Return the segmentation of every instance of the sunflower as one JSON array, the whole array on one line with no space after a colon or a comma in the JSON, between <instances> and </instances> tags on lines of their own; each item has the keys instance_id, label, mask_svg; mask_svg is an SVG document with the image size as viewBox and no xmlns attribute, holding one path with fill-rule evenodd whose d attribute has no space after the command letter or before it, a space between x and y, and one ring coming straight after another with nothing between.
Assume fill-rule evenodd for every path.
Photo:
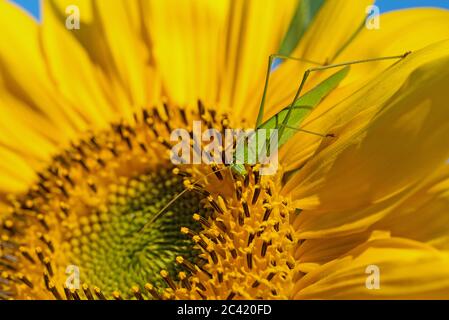
<instances>
[{"instance_id":1,"label":"sunflower","mask_svg":"<svg viewBox=\"0 0 449 320\"><path fill-rule=\"evenodd\" d=\"M298 6L298 1L221 0L113 1L73 0L43 1L43 18L39 24L9 2L2 0L0 4L1 47L0 52L0 124L0 299L212 299L449 298L449 166L449 109L446 101L449 72L449 12L435 9L414 9L382 14L380 30L359 29L370 1L326 0L291 55L326 64L414 52L398 62L380 61L352 66L348 75L306 118L300 130L280 150L279 169L274 176L261 176L259 165L247 166L247 175L237 175L222 164L174 165L170 160L170 132L178 127L190 130L195 119L208 128L254 128L263 92L268 56L277 52ZM288 105L310 63L285 60L272 73L266 99L266 120ZM66 6L78 5L82 22L79 30L66 30ZM335 70L312 74L303 91L310 91ZM367 285L370 267L378 269L380 285L373 289ZM79 285L71 286L73 275L79 277Z\"/></svg>"}]
</instances>

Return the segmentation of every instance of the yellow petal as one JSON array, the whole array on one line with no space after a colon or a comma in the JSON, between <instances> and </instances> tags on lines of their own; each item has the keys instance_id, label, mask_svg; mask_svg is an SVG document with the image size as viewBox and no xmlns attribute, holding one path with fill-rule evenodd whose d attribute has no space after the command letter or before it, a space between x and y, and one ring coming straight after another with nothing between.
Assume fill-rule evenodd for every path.
<instances>
[{"instance_id":1,"label":"yellow petal","mask_svg":"<svg viewBox=\"0 0 449 320\"><path fill-rule=\"evenodd\" d=\"M108 1L107 5L91 0L48 0L52 7L56 8L59 23L64 26L68 15L65 11L68 5L75 5L79 7L81 21L79 30L71 30L69 31L84 49L92 62L99 70L95 70L98 77L98 83L102 88L113 108L125 119L132 120L133 112L144 106L152 106L160 101L161 93L160 78L159 73L155 70L151 55L152 50L148 32L144 26L149 18L148 1L130 1L120 0Z\"/></svg>"},{"instance_id":2,"label":"yellow petal","mask_svg":"<svg viewBox=\"0 0 449 320\"><path fill-rule=\"evenodd\" d=\"M5 194L23 192L29 187L29 183L35 178L35 172L31 166L27 163L26 158L21 157L15 153L1 146L0 147L0 159L3 161L0 161L0 197L3 198Z\"/></svg>"},{"instance_id":3,"label":"yellow petal","mask_svg":"<svg viewBox=\"0 0 449 320\"><path fill-rule=\"evenodd\" d=\"M363 0L355 2L340 0L327 1L319 12L312 25L305 35L297 48L293 53L294 56L320 61L331 61L335 55L353 35L359 28L365 19L366 15L366 8L374 2L370 0Z\"/></svg>"},{"instance_id":4,"label":"yellow petal","mask_svg":"<svg viewBox=\"0 0 449 320\"><path fill-rule=\"evenodd\" d=\"M380 16L380 29L374 30L363 29L340 55L336 58L335 62L341 62L401 54L407 51L415 51L425 47L430 44L449 38L449 11L445 10L419 8L406 10L394 11ZM321 115L341 101L357 91L395 62L391 61L372 62L364 64L353 65L349 74L337 89L325 99L310 117L315 122L308 125L306 120L307 129L316 132L326 133L329 127L322 123ZM322 138L298 132L298 139L301 139L301 144L292 141L290 145L286 145L282 151L286 156L281 158L288 171L299 167L313 154ZM286 87L282 83L277 90L271 91L273 98L277 95L282 98L281 92L286 92L280 89ZM296 74L283 74L281 78L286 82L296 79ZM280 101L274 103L280 107L287 105L292 97ZM327 121L337 120L342 116L338 113L333 116L325 117ZM270 111L275 112L276 108ZM311 85L315 83L313 79Z\"/></svg>"},{"instance_id":5,"label":"yellow petal","mask_svg":"<svg viewBox=\"0 0 449 320\"><path fill-rule=\"evenodd\" d=\"M442 170L435 174L435 178L428 184L407 199L402 205L371 227L390 230L393 236L408 238L427 243L439 249L449 250L449 215L446 213L449 212L449 166L444 166Z\"/></svg>"},{"instance_id":6,"label":"yellow petal","mask_svg":"<svg viewBox=\"0 0 449 320\"><path fill-rule=\"evenodd\" d=\"M380 28L371 30L364 28L342 53L338 57L336 61L340 62L345 61L394 55L400 54L409 51L416 51L429 45L449 38L449 11L441 9L421 8L403 10L395 11L380 15ZM355 65L352 69L349 75L345 80L346 82L357 81L362 81L368 77L374 77L388 67L391 63L387 61L380 61L367 64Z\"/></svg>"},{"instance_id":7,"label":"yellow petal","mask_svg":"<svg viewBox=\"0 0 449 320\"><path fill-rule=\"evenodd\" d=\"M371 233L365 232L353 235L340 237L320 239L309 239L297 247L295 254L295 260L299 262L298 269L303 272L309 271L303 269L304 264L309 264L311 263L318 266L338 258L345 254L359 245L367 241Z\"/></svg>"},{"instance_id":8,"label":"yellow petal","mask_svg":"<svg viewBox=\"0 0 449 320\"><path fill-rule=\"evenodd\" d=\"M195 104L198 98L205 100L206 104L214 106L218 103L222 110L228 111L237 118L242 114L250 118L255 118L254 110L258 109L259 97L262 92L268 56L276 52L289 23L296 5L296 0L274 1L220 1L195 0L191 1L156 1L149 1L149 15L146 21L151 36L155 61L161 73L168 98L179 104Z\"/></svg>"},{"instance_id":9,"label":"yellow petal","mask_svg":"<svg viewBox=\"0 0 449 320\"><path fill-rule=\"evenodd\" d=\"M20 193L26 191L28 186L27 182L24 181L20 179L20 177L5 172L4 168L1 168L0 179L0 195L4 196L5 194L16 193ZM1 204L5 205L4 203Z\"/></svg>"},{"instance_id":10,"label":"yellow petal","mask_svg":"<svg viewBox=\"0 0 449 320\"><path fill-rule=\"evenodd\" d=\"M372 231L368 231L344 236L328 238L314 239L308 239L300 242L297 247L295 253L295 259L297 263L298 270L304 273L308 273L324 264L339 258L347 254L352 250L368 241L391 238L391 231L376 229L373 226Z\"/></svg>"},{"instance_id":11,"label":"yellow petal","mask_svg":"<svg viewBox=\"0 0 449 320\"><path fill-rule=\"evenodd\" d=\"M323 135L330 133L330 127L340 122L345 112L341 112L337 113L338 103L349 97L362 88L366 84L361 82L356 82L334 89L316 108L304 121L300 128ZM298 132L295 136L288 141L279 151L279 158L285 171L291 171L301 167L316 151L323 139L321 136L316 135L305 132ZM348 121L358 112L354 110L354 113L344 119ZM323 140L328 140L328 137Z\"/></svg>"},{"instance_id":12,"label":"yellow petal","mask_svg":"<svg viewBox=\"0 0 449 320\"><path fill-rule=\"evenodd\" d=\"M67 32L72 35L85 50L93 64L100 69L98 76L98 85L101 86L111 102L111 106L119 112L122 117L128 119L132 118L132 113L134 105L133 99L128 80L123 78L125 75L123 70L118 69L114 60L115 59L109 42L111 39L105 35L105 28L102 20L99 16L98 9L93 0L48 0L44 11L50 7L57 12L57 18L61 26L65 26L66 21L69 16L66 12L67 6L74 5L79 8L80 18L80 29L74 29ZM139 40L133 43L144 42L140 24L142 19L130 20L136 16L130 17L125 15L120 17L124 21L119 21L115 24L125 24L134 29L129 33ZM109 2L110 6L124 6L123 2ZM140 45L142 52L149 52L149 48L145 45ZM136 2L133 1L128 9L136 9ZM143 62L139 68L144 70L143 66L147 62ZM152 78L155 83L157 78ZM43 15L45 21L46 12ZM152 87L148 86L149 92ZM147 82L142 84L146 86Z\"/></svg>"},{"instance_id":13,"label":"yellow petal","mask_svg":"<svg viewBox=\"0 0 449 320\"><path fill-rule=\"evenodd\" d=\"M136 1L114 0L109 1L96 1L93 3L94 7L94 13L98 15L99 21L94 22L101 24L92 32L99 31L106 42L107 50L105 58L111 65L108 67L115 71L121 85L128 96L128 104L129 113L125 116L130 116L133 110L147 105L148 101L148 94L146 89L148 88L150 69L150 50L147 43L143 37L143 25L140 8L140 2Z\"/></svg>"},{"instance_id":14,"label":"yellow petal","mask_svg":"<svg viewBox=\"0 0 449 320\"><path fill-rule=\"evenodd\" d=\"M90 23L93 21L94 17L92 2L92 0L51 0L50 2L54 4L57 9L61 12L61 15L64 15L66 19L69 15L70 10L70 6L77 6L79 10L80 14L80 19L82 23ZM50 1L46 1L47 3ZM42 4L45 5L45 3Z\"/></svg>"},{"instance_id":15,"label":"yellow petal","mask_svg":"<svg viewBox=\"0 0 449 320\"><path fill-rule=\"evenodd\" d=\"M0 93L2 101L0 107L0 111L2 115L0 119L0 144L16 152L17 154L22 156L35 165L37 160L47 160L52 153L56 151L55 144L56 142L50 137L53 133L51 131L54 127L51 123L19 100L15 99L6 92L2 92L0 88Z\"/></svg>"},{"instance_id":16,"label":"yellow petal","mask_svg":"<svg viewBox=\"0 0 449 320\"><path fill-rule=\"evenodd\" d=\"M446 92L449 81L449 58L444 58L427 64L417 69L397 93L386 102L384 94L394 89L395 74L401 74L401 66L389 75L385 75L377 88L378 100L364 96L358 97L359 101L345 101L346 108L350 108L352 103L369 108L371 99L377 105L380 101L383 111L366 125L367 120L350 122L336 131L338 138L309 161L287 184L284 191L296 199L298 207L306 209L298 218L301 222L299 227L303 237L315 237L326 234L350 233L363 230L386 214L394 206L399 205L400 201L417 187L427 175L445 162L449 155L449 149L443 146L449 137L449 124L446 120L449 115L445 100ZM434 47L441 49L447 48L448 42L445 47Z\"/></svg>"},{"instance_id":17,"label":"yellow petal","mask_svg":"<svg viewBox=\"0 0 449 320\"><path fill-rule=\"evenodd\" d=\"M360 27L366 17L366 8L375 1L369 0L351 1L341 0L332 0L326 2L320 10L298 46L293 52L291 56L314 61L321 64L330 63L339 50L347 43ZM267 96L267 117L271 116L290 103L293 98L305 71L314 65L307 63L285 60L277 70L273 73ZM322 74L312 74L309 80L306 84L305 91L311 88L326 76Z\"/></svg>"},{"instance_id":18,"label":"yellow petal","mask_svg":"<svg viewBox=\"0 0 449 320\"><path fill-rule=\"evenodd\" d=\"M449 255L437 251L418 243L403 239L394 238L370 241L353 250L343 257L315 269L299 280L295 287L294 299L445 299L449 298ZM379 271L379 289L373 288L374 282L372 276L376 274L372 266Z\"/></svg>"},{"instance_id":19,"label":"yellow petal","mask_svg":"<svg viewBox=\"0 0 449 320\"><path fill-rule=\"evenodd\" d=\"M159 1L144 2L146 18L145 23L152 42L152 46L155 62L161 73L164 89L172 102L183 105L188 103L195 104L198 98L202 98L207 104L216 102L220 71L219 51L223 49L225 40L223 36L226 15L228 11L228 4L224 1Z\"/></svg>"},{"instance_id":20,"label":"yellow petal","mask_svg":"<svg viewBox=\"0 0 449 320\"><path fill-rule=\"evenodd\" d=\"M244 1L237 0L232 2L227 29L227 39L223 67L223 74L220 99L222 107L237 117L245 117L251 125L255 122L263 90L269 55L278 52L280 44L286 32L297 5L297 1L293 0L273 1L260 1L256 0Z\"/></svg>"},{"instance_id":21,"label":"yellow petal","mask_svg":"<svg viewBox=\"0 0 449 320\"><path fill-rule=\"evenodd\" d=\"M88 55L72 35L72 31L65 28L57 18L49 2L43 2L43 21L41 30L43 51L45 55L49 71L55 86L65 98L68 104L84 118L86 122L99 128L105 128L115 115L111 106L114 100L108 101L99 84L98 77L103 76L101 72L91 61Z\"/></svg>"},{"instance_id":22,"label":"yellow petal","mask_svg":"<svg viewBox=\"0 0 449 320\"><path fill-rule=\"evenodd\" d=\"M369 239L378 238L387 238L391 236L405 238L422 242L441 250L449 250L449 218L447 214L449 207L449 166L444 166L441 170L435 173L434 178L420 190L410 196L397 208L391 211L379 221L370 227L370 231L363 232L340 237L309 239L301 243L296 250L295 259L299 262L298 266L299 270L306 273L317 268L321 265L338 258ZM377 230L388 230L383 232Z\"/></svg>"},{"instance_id":23,"label":"yellow petal","mask_svg":"<svg viewBox=\"0 0 449 320\"><path fill-rule=\"evenodd\" d=\"M0 66L2 70L2 84L7 90L30 106L39 110L56 124L61 131L63 136L73 137L76 131L85 128L85 123L77 113L72 108L64 108L64 99L60 97L55 89L47 72L47 67L41 51L38 33L38 26L35 21L16 6L6 1L0 1L0 27L3 31L0 34L0 42L7 45L0 46ZM12 24L16 27L11 28Z\"/></svg>"}]
</instances>

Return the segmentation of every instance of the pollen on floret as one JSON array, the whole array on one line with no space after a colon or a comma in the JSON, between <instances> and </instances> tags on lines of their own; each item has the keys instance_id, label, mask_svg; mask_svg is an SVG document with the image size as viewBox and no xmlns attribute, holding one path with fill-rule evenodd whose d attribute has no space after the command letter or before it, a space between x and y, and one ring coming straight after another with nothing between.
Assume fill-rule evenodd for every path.
<instances>
[{"instance_id":1,"label":"pollen on floret","mask_svg":"<svg viewBox=\"0 0 449 320\"><path fill-rule=\"evenodd\" d=\"M295 237L289 222L290 215L294 210L287 200L280 197L272 180L260 177L257 170L250 172L250 179L246 182L239 180L232 182L235 191L229 196L211 193L207 198L210 207L215 211L210 217L204 217L197 212L192 215L193 220L201 225L202 231L194 233L185 227L181 227L181 232L191 237L201 252L202 264L195 264L180 256L175 261L184 268L184 272L175 283L176 287L169 290L177 299L253 299L257 298L280 299L287 298L293 279L300 274L293 258ZM229 174L224 174L217 180L235 179Z\"/></svg>"}]
</instances>

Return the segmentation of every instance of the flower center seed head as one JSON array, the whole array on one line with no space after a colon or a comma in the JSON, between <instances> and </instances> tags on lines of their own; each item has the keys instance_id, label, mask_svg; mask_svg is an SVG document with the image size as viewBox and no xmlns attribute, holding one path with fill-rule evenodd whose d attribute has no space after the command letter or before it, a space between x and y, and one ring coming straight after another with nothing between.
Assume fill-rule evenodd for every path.
<instances>
[{"instance_id":1,"label":"flower center seed head","mask_svg":"<svg viewBox=\"0 0 449 320\"><path fill-rule=\"evenodd\" d=\"M195 261L197 252L191 239L180 231L180 227L188 227L197 231L201 226L191 219L192 212L198 212L207 218L209 209L205 209L201 203L202 195L197 193L183 195L169 206L149 227L142 228L150 221L175 197L184 189L183 177L172 173L173 166L168 160L169 146L162 136L166 136L169 128L167 117L160 110L145 110L130 123L123 122L112 125L111 129L88 135L56 156L48 168L38 173L39 180L26 194L11 198L10 215L1 222L2 238L0 245L0 293L2 297L33 298L74 298L78 295L83 298L96 293L98 297L115 297L120 290L125 298L131 294L130 289L135 286L142 291L147 281L164 289L166 283L160 273L162 269L175 274L180 271L180 267L175 261L176 256L183 255ZM67 287L67 267L78 268L81 283L87 285L88 293L82 292L82 288ZM180 110L171 125L179 125L186 113ZM70 289L80 290L72 293Z\"/></svg>"},{"instance_id":2,"label":"flower center seed head","mask_svg":"<svg viewBox=\"0 0 449 320\"><path fill-rule=\"evenodd\" d=\"M74 229L69 240L70 250L72 254L73 264L81 266L81 272L88 283L94 283L108 293L117 290L126 293L134 284L144 285L147 281L163 287L164 283L159 273L162 268L174 273L181 271L174 262L177 255L184 255L195 260L195 253L192 242L179 231L181 226L188 226L195 229L200 228L192 221L190 212L200 212L207 214L200 204L201 198L196 194L182 196L179 201L175 202L149 227L142 229L169 201L183 190L182 180L172 174L170 170L161 169L115 185L111 185L107 203L99 209L97 213L81 218L79 226Z\"/></svg>"},{"instance_id":3,"label":"flower center seed head","mask_svg":"<svg viewBox=\"0 0 449 320\"><path fill-rule=\"evenodd\" d=\"M207 110L200 102L198 111L175 108L144 110L131 121L112 125L110 129L87 135L53 158L47 169L38 173L39 179L24 195L10 198L10 213L1 221L2 235L0 242L0 298L64 299L193 298L229 299L234 298L286 298L293 278L300 276L293 258L296 240L288 218L292 210L286 200L279 195L279 177L261 177L256 167L247 166L248 174L245 178L234 174L224 165L181 165L175 168L170 161L170 145L168 138L173 128L188 128L193 119L201 119L206 126L217 128L222 131L232 125L227 117ZM70 286L77 283L66 270L74 271L73 266L79 270L79 287Z\"/></svg>"}]
</instances>

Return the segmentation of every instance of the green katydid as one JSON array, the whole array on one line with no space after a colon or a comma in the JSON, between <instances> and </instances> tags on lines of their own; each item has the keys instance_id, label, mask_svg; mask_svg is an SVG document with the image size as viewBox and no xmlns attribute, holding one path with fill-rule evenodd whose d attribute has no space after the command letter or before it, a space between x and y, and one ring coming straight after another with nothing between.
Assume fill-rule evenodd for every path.
<instances>
[{"instance_id":1,"label":"green katydid","mask_svg":"<svg viewBox=\"0 0 449 320\"><path fill-rule=\"evenodd\" d=\"M320 64L309 60L281 55L272 55L269 57L264 89L258 115L256 122L256 129L278 129L278 147L280 147L288 141L297 131L301 131L305 133L318 135L324 137L333 137L333 134L322 134L309 131L299 127L302 122L307 116L322 100L326 96L339 85L339 83L349 74L350 65L386 60L399 59L405 58L411 52L407 52L401 55L359 60L319 66L307 69L304 73L301 82L291 104L263 123L264 109L273 61L277 58L284 59L289 59L318 65ZM307 80L312 72L322 71L342 67L342 69L335 73L302 96L301 95ZM241 176L247 174L243 164L234 164L230 165L231 170L236 174ZM247 154L249 149L244 149Z\"/></svg>"},{"instance_id":2,"label":"green katydid","mask_svg":"<svg viewBox=\"0 0 449 320\"><path fill-rule=\"evenodd\" d=\"M268 61L268 65L262 97L256 122L256 129L277 129L279 133L278 136L278 148L285 144L297 131L301 132L318 135L325 138L334 136L331 134L323 134L309 131L300 127L301 123L322 100L327 95L336 88L349 72L350 65L386 60L403 59L412 52L407 52L401 55L350 61L348 62L324 65L305 59L276 54L270 55ZM299 86L291 103L286 107L269 119L262 123L267 92L269 84L271 70L273 62L276 58L293 60L305 62L310 64L319 65L305 71ZM341 69L320 83L308 92L301 96L305 84L311 73L341 67ZM231 163L223 168L215 170L194 182L193 185L213 174L229 169L237 177L244 178L247 174L244 164ZM168 207L189 190L185 189L170 201L141 228L140 233L144 230L158 219L165 211ZM249 148L245 148L245 153L249 152Z\"/></svg>"}]
</instances>

